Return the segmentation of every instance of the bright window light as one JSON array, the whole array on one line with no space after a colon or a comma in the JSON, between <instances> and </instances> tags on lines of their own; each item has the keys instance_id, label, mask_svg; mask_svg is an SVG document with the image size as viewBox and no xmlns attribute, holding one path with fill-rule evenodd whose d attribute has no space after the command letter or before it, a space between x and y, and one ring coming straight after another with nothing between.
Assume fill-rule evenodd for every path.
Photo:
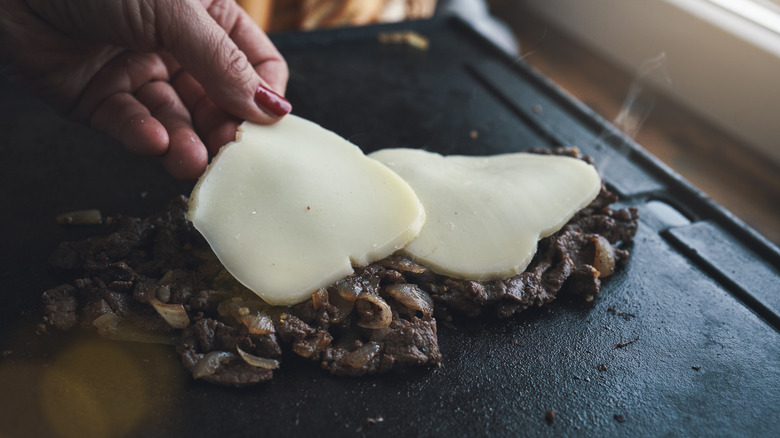
<instances>
[{"instance_id":1,"label":"bright window light","mask_svg":"<svg viewBox=\"0 0 780 438\"><path fill-rule=\"evenodd\" d=\"M762 26L780 35L780 0L708 0L709 2Z\"/></svg>"}]
</instances>

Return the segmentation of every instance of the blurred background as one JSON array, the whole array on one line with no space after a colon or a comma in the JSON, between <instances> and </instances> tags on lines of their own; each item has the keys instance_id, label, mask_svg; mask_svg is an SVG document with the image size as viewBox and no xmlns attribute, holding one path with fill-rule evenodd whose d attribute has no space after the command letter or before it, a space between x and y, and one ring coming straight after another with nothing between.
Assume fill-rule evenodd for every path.
<instances>
[{"instance_id":1,"label":"blurred background","mask_svg":"<svg viewBox=\"0 0 780 438\"><path fill-rule=\"evenodd\" d=\"M348 0L237 0L267 32L297 31L431 18L436 15L458 14L514 57L523 60L598 113L774 243L780 244L780 47L780 0Z\"/></svg>"}]
</instances>

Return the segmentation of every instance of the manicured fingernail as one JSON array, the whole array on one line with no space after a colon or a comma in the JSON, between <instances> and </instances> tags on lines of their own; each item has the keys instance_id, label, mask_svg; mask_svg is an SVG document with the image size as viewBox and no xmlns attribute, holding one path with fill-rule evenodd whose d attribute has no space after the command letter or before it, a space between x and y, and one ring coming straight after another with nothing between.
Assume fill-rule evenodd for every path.
<instances>
[{"instance_id":1,"label":"manicured fingernail","mask_svg":"<svg viewBox=\"0 0 780 438\"><path fill-rule=\"evenodd\" d=\"M257 89L254 98L256 104L262 109L264 109L277 116L277 117L281 117L291 112L292 106L288 100L276 93L260 85Z\"/></svg>"}]
</instances>

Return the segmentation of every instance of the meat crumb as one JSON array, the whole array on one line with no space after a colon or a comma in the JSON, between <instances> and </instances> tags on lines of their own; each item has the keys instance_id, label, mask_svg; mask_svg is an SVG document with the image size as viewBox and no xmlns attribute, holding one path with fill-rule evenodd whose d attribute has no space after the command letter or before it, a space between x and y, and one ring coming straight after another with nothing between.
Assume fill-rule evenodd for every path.
<instances>
[{"instance_id":1,"label":"meat crumb","mask_svg":"<svg viewBox=\"0 0 780 438\"><path fill-rule=\"evenodd\" d=\"M546 420L548 424L552 424L554 420L557 413L554 409L550 409L546 411L545 416L545 420Z\"/></svg>"},{"instance_id":2,"label":"meat crumb","mask_svg":"<svg viewBox=\"0 0 780 438\"><path fill-rule=\"evenodd\" d=\"M635 342L639 340L640 339L638 336L637 338L629 341L621 342L615 344L615 348L622 348Z\"/></svg>"},{"instance_id":3,"label":"meat crumb","mask_svg":"<svg viewBox=\"0 0 780 438\"><path fill-rule=\"evenodd\" d=\"M624 423L626 422L626 418L621 414L615 414L613 417L616 421L620 423Z\"/></svg>"},{"instance_id":4,"label":"meat crumb","mask_svg":"<svg viewBox=\"0 0 780 438\"><path fill-rule=\"evenodd\" d=\"M366 418L356 431L357 432L359 433L363 431L365 427L368 427L384 421L384 419L381 415L377 417L370 417Z\"/></svg>"},{"instance_id":5,"label":"meat crumb","mask_svg":"<svg viewBox=\"0 0 780 438\"><path fill-rule=\"evenodd\" d=\"M597 367L598 369L598 370L602 372L607 371L607 366L605 364L601 364Z\"/></svg>"}]
</instances>

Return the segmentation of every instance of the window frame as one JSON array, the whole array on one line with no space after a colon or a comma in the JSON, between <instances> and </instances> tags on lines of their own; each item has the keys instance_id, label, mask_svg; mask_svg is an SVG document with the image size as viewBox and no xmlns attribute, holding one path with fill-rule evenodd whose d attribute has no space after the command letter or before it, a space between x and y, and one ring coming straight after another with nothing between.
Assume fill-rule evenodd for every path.
<instances>
[{"instance_id":1,"label":"window frame","mask_svg":"<svg viewBox=\"0 0 780 438\"><path fill-rule=\"evenodd\" d=\"M640 76L643 63L664 53L664 75L649 75L650 81L667 95L726 131L746 146L780 167L780 34L707 0L518 0L552 26L569 35L618 65Z\"/></svg>"}]
</instances>

